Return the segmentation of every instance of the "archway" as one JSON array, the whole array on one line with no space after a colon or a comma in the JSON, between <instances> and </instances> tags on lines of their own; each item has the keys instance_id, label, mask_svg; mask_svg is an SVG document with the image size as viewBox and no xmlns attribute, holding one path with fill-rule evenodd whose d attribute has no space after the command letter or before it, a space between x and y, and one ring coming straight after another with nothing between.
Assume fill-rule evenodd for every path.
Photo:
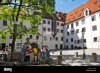
<instances>
[{"instance_id":1,"label":"archway","mask_svg":"<svg viewBox=\"0 0 100 73\"><path fill-rule=\"evenodd\" d=\"M34 48L36 47L37 49L38 47L37 43L31 43L31 47Z\"/></svg>"}]
</instances>

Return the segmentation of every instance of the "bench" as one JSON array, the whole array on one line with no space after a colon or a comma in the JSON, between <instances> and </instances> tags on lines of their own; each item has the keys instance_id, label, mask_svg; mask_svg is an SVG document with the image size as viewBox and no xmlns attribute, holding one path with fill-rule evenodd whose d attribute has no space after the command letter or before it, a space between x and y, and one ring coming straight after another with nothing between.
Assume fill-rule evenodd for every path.
<instances>
[{"instance_id":1,"label":"bench","mask_svg":"<svg viewBox=\"0 0 100 73\"><path fill-rule=\"evenodd\" d=\"M19 52L13 52L12 55L12 60L15 61L19 61L17 62L21 61L21 53Z\"/></svg>"}]
</instances>

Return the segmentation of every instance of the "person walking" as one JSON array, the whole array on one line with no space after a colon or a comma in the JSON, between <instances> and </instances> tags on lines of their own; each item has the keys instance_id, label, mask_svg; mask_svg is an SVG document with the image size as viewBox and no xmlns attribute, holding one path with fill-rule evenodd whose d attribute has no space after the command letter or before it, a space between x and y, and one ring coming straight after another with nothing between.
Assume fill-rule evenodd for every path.
<instances>
[{"instance_id":1,"label":"person walking","mask_svg":"<svg viewBox=\"0 0 100 73\"><path fill-rule=\"evenodd\" d=\"M23 45L23 47L21 49L21 62L24 62L25 60L25 45Z\"/></svg>"}]
</instances>

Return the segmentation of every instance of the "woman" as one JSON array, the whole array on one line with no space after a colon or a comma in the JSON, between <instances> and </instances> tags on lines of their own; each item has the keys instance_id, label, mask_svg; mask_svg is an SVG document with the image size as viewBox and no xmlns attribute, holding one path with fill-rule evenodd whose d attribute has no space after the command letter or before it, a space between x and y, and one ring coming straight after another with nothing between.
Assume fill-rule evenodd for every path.
<instances>
[{"instance_id":1,"label":"woman","mask_svg":"<svg viewBox=\"0 0 100 73\"><path fill-rule=\"evenodd\" d=\"M7 59L8 53L8 46L6 46L3 50L4 57L4 61L7 62L9 60Z\"/></svg>"},{"instance_id":2,"label":"woman","mask_svg":"<svg viewBox=\"0 0 100 73\"><path fill-rule=\"evenodd\" d=\"M41 55L41 51L40 48L38 48L38 52L37 56L38 64L41 64L41 59L42 59Z\"/></svg>"},{"instance_id":3,"label":"woman","mask_svg":"<svg viewBox=\"0 0 100 73\"><path fill-rule=\"evenodd\" d=\"M33 57L34 61L37 61L37 56L38 48L34 47L36 48L33 48L33 49L34 59Z\"/></svg>"},{"instance_id":4,"label":"woman","mask_svg":"<svg viewBox=\"0 0 100 73\"><path fill-rule=\"evenodd\" d=\"M26 48L25 58L26 56L26 62L30 61L30 49L28 45Z\"/></svg>"}]
</instances>

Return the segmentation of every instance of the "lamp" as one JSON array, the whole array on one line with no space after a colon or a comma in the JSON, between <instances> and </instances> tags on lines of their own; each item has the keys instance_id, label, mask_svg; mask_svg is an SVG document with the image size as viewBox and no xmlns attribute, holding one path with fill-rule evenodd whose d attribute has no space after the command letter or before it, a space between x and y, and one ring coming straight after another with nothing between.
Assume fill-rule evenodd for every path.
<instances>
[{"instance_id":1,"label":"lamp","mask_svg":"<svg viewBox=\"0 0 100 73\"><path fill-rule=\"evenodd\" d=\"M86 57L84 46L84 36L85 30L80 31L82 32L83 42L83 59L87 58Z\"/></svg>"}]
</instances>

